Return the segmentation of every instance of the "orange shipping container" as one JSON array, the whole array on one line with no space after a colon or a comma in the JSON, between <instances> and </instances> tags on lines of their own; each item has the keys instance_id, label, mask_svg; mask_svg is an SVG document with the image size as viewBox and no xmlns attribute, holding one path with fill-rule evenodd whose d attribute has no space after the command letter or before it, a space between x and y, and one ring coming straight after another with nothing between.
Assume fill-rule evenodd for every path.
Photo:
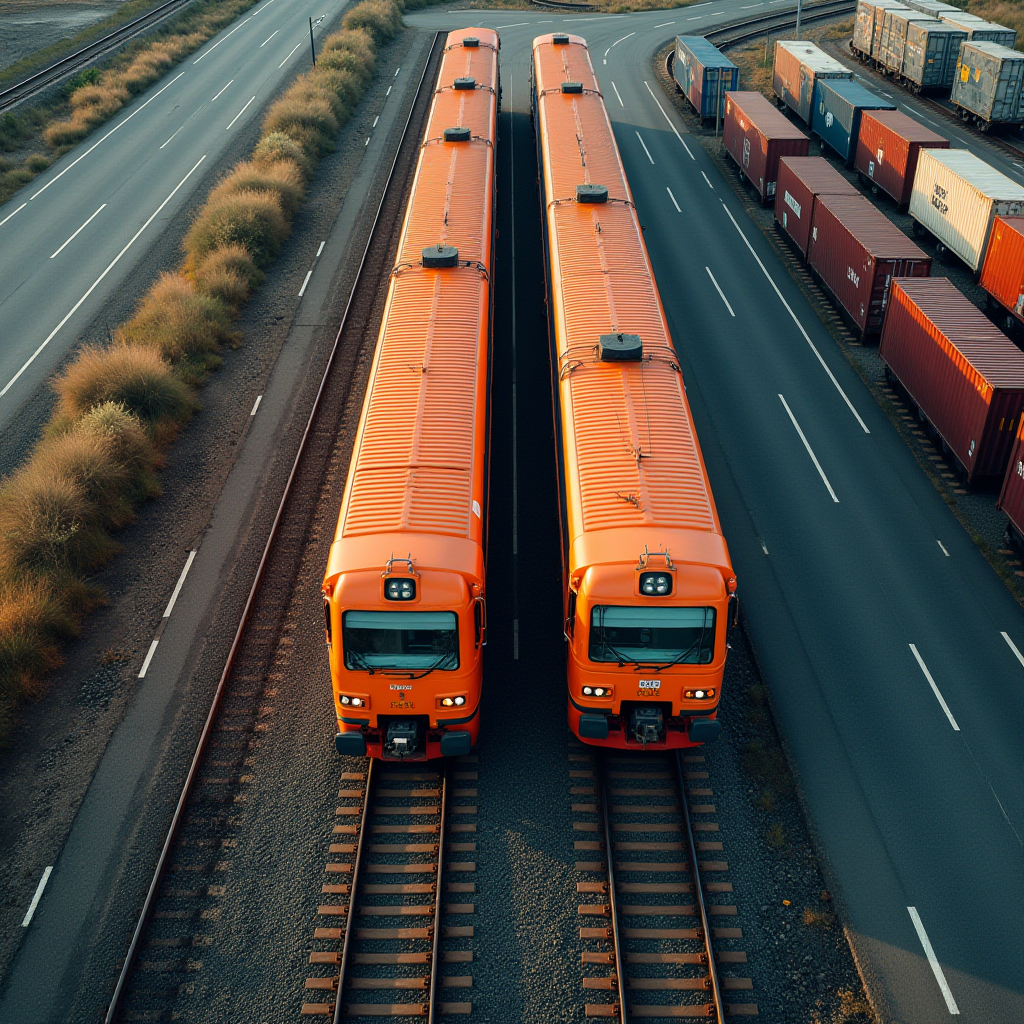
<instances>
[{"instance_id":1,"label":"orange shipping container","mask_svg":"<svg viewBox=\"0 0 1024 1024\"><path fill-rule=\"evenodd\" d=\"M997 302L1019 321L1024 324L1024 217L997 217L994 222L979 281L982 288Z\"/></svg>"},{"instance_id":2,"label":"orange shipping container","mask_svg":"<svg viewBox=\"0 0 1024 1024\"><path fill-rule=\"evenodd\" d=\"M808 156L809 138L760 93L739 91L726 93L725 116L723 127L723 140L726 150L758 192L763 203L771 199L776 195L779 161L782 156Z\"/></svg>"},{"instance_id":3,"label":"orange shipping container","mask_svg":"<svg viewBox=\"0 0 1024 1024\"><path fill-rule=\"evenodd\" d=\"M923 148L949 148L949 141L908 116L898 111L866 111L862 115L854 162L856 169L875 185L894 199L901 208L909 204L919 155Z\"/></svg>"}]
</instances>

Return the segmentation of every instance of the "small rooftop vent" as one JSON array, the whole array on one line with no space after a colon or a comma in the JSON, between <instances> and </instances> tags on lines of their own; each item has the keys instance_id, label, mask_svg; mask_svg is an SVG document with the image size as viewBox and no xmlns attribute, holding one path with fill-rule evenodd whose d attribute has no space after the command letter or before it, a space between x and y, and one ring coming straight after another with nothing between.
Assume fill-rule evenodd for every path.
<instances>
[{"instance_id":1,"label":"small rooftop vent","mask_svg":"<svg viewBox=\"0 0 1024 1024\"><path fill-rule=\"evenodd\" d=\"M458 266L459 253L457 247L439 244L435 246L428 246L422 250L422 264L425 269L437 269L452 268Z\"/></svg>"},{"instance_id":2,"label":"small rooftop vent","mask_svg":"<svg viewBox=\"0 0 1024 1024\"><path fill-rule=\"evenodd\" d=\"M443 136L445 142L470 142L471 134L469 127L450 127L444 129Z\"/></svg>"},{"instance_id":3,"label":"small rooftop vent","mask_svg":"<svg viewBox=\"0 0 1024 1024\"><path fill-rule=\"evenodd\" d=\"M474 90L476 87L476 80L472 77L459 77L454 80L454 89L459 90Z\"/></svg>"},{"instance_id":4,"label":"small rooftop vent","mask_svg":"<svg viewBox=\"0 0 1024 1024\"><path fill-rule=\"evenodd\" d=\"M479 47L480 41L478 37L471 36L463 37L462 43L463 47L470 48L474 48Z\"/></svg>"},{"instance_id":5,"label":"small rooftop vent","mask_svg":"<svg viewBox=\"0 0 1024 1024\"><path fill-rule=\"evenodd\" d=\"M606 203L608 199L608 188L602 185L590 183L576 185L576 199L578 203Z\"/></svg>"},{"instance_id":6,"label":"small rooftop vent","mask_svg":"<svg viewBox=\"0 0 1024 1024\"><path fill-rule=\"evenodd\" d=\"M583 86L581 82L568 81L561 83L561 92L577 94L582 93L583 89Z\"/></svg>"},{"instance_id":7,"label":"small rooftop vent","mask_svg":"<svg viewBox=\"0 0 1024 1024\"><path fill-rule=\"evenodd\" d=\"M556 33L552 35L552 41L553 45L568 45L569 41L569 36L566 34Z\"/></svg>"},{"instance_id":8,"label":"small rooftop vent","mask_svg":"<svg viewBox=\"0 0 1024 1024\"><path fill-rule=\"evenodd\" d=\"M599 339L600 360L605 361L640 361L643 355L642 341L639 335L633 334L614 333L601 335Z\"/></svg>"}]
</instances>

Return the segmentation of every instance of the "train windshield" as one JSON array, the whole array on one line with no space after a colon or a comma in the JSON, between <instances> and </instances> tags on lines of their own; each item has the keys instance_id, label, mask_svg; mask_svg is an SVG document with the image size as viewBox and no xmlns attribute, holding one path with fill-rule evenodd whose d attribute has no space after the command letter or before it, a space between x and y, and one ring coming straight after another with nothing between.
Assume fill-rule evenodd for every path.
<instances>
[{"instance_id":1,"label":"train windshield","mask_svg":"<svg viewBox=\"0 0 1024 1024\"><path fill-rule=\"evenodd\" d=\"M389 669L426 671L437 670L451 671L459 667L457 619L454 612L413 612L397 611L346 611L343 615L343 644L345 664L347 669L373 671Z\"/></svg>"},{"instance_id":2,"label":"train windshield","mask_svg":"<svg viewBox=\"0 0 1024 1024\"><path fill-rule=\"evenodd\" d=\"M592 609L589 658L596 662L639 663L656 663L663 666L674 664L706 664L712 661L715 636L715 609L708 607L637 607L597 606Z\"/></svg>"}]
</instances>

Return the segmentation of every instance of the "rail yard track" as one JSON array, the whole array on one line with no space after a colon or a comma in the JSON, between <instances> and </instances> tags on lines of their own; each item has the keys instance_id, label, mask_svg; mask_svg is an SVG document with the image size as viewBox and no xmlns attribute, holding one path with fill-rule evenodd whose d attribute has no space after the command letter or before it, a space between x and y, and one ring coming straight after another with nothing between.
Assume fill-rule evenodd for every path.
<instances>
[{"instance_id":1,"label":"rail yard track","mask_svg":"<svg viewBox=\"0 0 1024 1024\"><path fill-rule=\"evenodd\" d=\"M789 28L797 23L795 11L787 11L775 14L769 14L722 25L705 33L706 38L720 48L762 38L767 34ZM830 0L828 2L803 6L801 24L812 23L855 11L856 7L856 0Z\"/></svg>"},{"instance_id":2,"label":"rail yard track","mask_svg":"<svg viewBox=\"0 0 1024 1024\"><path fill-rule=\"evenodd\" d=\"M251 768L289 658L296 621L293 603L295 581L308 548L311 524L331 461L346 441L339 433L362 358L376 343L378 319L397 244L408 187L415 169L421 135L445 35L437 33L418 85L324 373L159 858L105 1020L176 1019L175 1003L187 989L203 947L213 943L227 861L244 830L245 789L252 779Z\"/></svg>"},{"instance_id":3,"label":"rail yard track","mask_svg":"<svg viewBox=\"0 0 1024 1024\"><path fill-rule=\"evenodd\" d=\"M748 958L736 945L743 936L740 927L713 925L711 919L736 917L736 906L711 901L714 895L732 893L727 862L719 859L724 844L717 838L718 824L710 819L716 812L703 754L604 752L573 744L569 753L574 832L594 837L575 840L576 851L597 857L577 862L577 892L588 900L579 906L585 1016L589 1019L707 1018L721 1021L726 1016L757 1016L756 1003L726 1001L728 993L752 990L751 979L732 975Z\"/></svg>"}]
</instances>

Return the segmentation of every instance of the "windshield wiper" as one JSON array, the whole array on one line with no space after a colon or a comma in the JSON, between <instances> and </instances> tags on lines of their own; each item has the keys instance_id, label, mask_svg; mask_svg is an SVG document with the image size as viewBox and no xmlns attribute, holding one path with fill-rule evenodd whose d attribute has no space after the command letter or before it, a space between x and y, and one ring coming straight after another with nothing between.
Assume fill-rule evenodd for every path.
<instances>
[{"instance_id":1,"label":"windshield wiper","mask_svg":"<svg viewBox=\"0 0 1024 1024\"><path fill-rule=\"evenodd\" d=\"M446 648L437 659L422 671L418 673L393 671L385 671L385 674L392 675L400 675L412 680L423 678L438 669L456 653L456 640L454 636L448 643Z\"/></svg>"},{"instance_id":2,"label":"windshield wiper","mask_svg":"<svg viewBox=\"0 0 1024 1024\"><path fill-rule=\"evenodd\" d=\"M657 671L662 671L681 662L691 654L696 649L698 652L698 664L700 657L700 650L702 649L706 631L706 621L700 635L696 641L687 649L682 651L673 659L669 662L663 665L653 667Z\"/></svg>"},{"instance_id":3,"label":"windshield wiper","mask_svg":"<svg viewBox=\"0 0 1024 1024\"><path fill-rule=\"evenodd\" d=\"M361 652L350 650L346 652L348 660L352 661L357 669L366 670L372 676L375 672L375 668L368 663L365 657Z\"/></svg>"}]
</instances>

